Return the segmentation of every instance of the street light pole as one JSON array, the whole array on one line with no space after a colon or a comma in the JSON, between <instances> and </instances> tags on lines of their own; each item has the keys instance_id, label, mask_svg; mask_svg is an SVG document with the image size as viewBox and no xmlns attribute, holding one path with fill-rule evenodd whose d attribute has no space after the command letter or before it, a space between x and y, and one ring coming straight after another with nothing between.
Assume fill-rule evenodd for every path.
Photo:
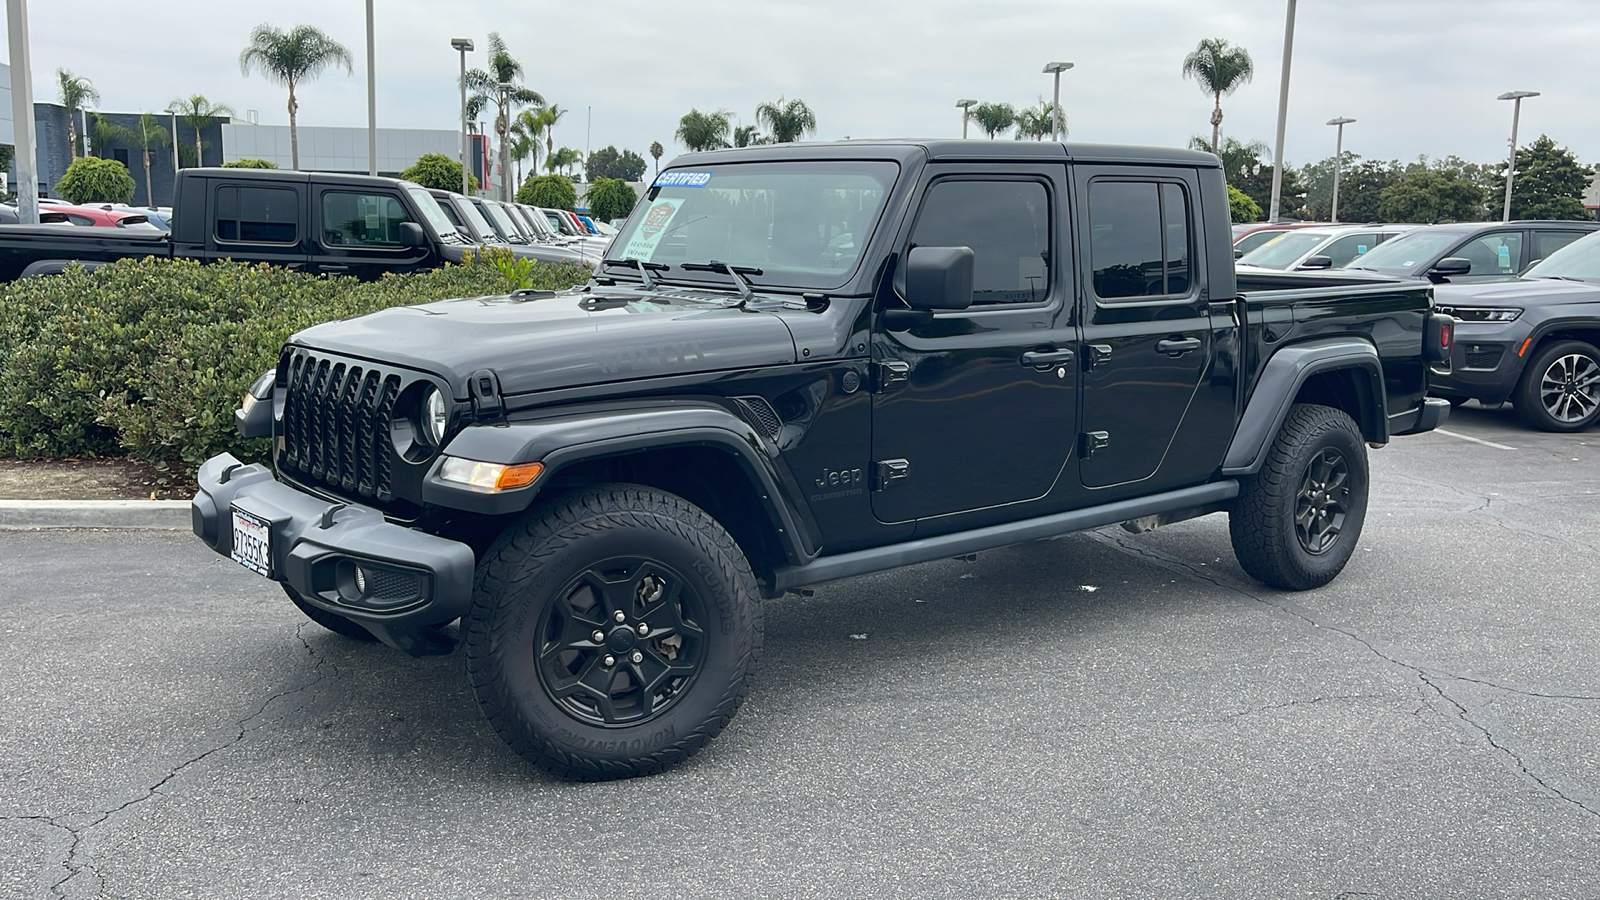
<instances>
[{"instance_id":1,"label":"street light pole","mask_svg":"<svg viewBox=\"0 0 1600 900\"><path fill-rule=\"evenodd\" d=\"M460 57L460 160L462 168L462 195L470 196L468 161L468 151L469 143L467 125L467 110L465 76L465 54L475 49L473 41L467 38L456 38L451 40L451 46L459 51Z\"/></svg>"},{"instance_id":2,"label":"street light pole","mask_svg":"<svg viewBox=\"0 0 1600 900\"><path fill-rule=\"evenodd\" d=\"M7 0L9 52L14 139L18 219L21 224L39 224L38 180L30 53L28 34L26 0Z\"/></svg>"},{"instance_id":3,"label":"street light pole","mask_svg":"<svg viewBox=\"0 0 1600 900\"><path fill-rule=\"evenodd\" d=\"M1288 95L1289 90L1296 0L1287 0L1287 8L1275 147L1273 180L1268 221L1275 222L1279 220L1284 158L1284 148Z\"/></svg>"},{"instance_id":4,"label":"street light pole","mask_svg":"<svg viewBox=\"0 0 1600 900\"><path fill-rule=\"evenodd\" d=\"M1531 91L1511 91L1498 96L1497 100L1510 100L1514 102L1513 122L1510 140L1510 151L1508 164L1502 221L1510 221L1511 215L1512 189L1516 168L1517 137L1520 114L1520 104L1523 99L1539 96L1541 92Z\"/></svg>"},{"instance_id":5,"label":"street light pole","mask_svg":"<svg viewBox=\"0 0 1600 900\"><path fill-rule=\"evenodd\" d=\"M1331 224L1338 224L1338 206L1340 177L1342 165L1342 133L1344 125L1355 122L1354 118L1342 117L1337 117L1330 120L1326 124L1332 126L1337 126L1335 165L1332 198Z\"/></svg>"},{"instance_id":6,"label":"street light pole","mask_svg":"<svg viewBox=\"0 0 1600 900\"><path fill-rule=\"evenodd\" d=\"M1053 104L1050 112L1051 118L1051 138L1053 142L1059 140L1059 128L1061 116L1060 97L1060 86L1061 72L1073 68L1074 62L1050 62L1043 68L1043 72L1054 76Z\"/></svg>"},{"instance_id":7,"label":"street light pole","mask_svg":"<svg viewBox=\"0 0 1600 900\"><path fill-rule=\"evenodd\" d=\"M179 161L177 123L178 111L176 107L170 107L163 111L171 114L171 127L172 153L174 172L174 200L177 180L177 175L180 166Z\"/></svg>"},{"instance_id":8,"label":"street light pole","mask_svg":"<svg viewBox=\"0 0 1600 900\"><path fill-rule=\"evenodd\" d=\"M369 175L377 175L377 150L375 108L375 53L374 30L374 0L366 0L366 39L368 127Z\"/></svg>"},{"instance_id":9,"label":"street light pole","mask_svg":"<svg viewBox=\"0 0 1600 900\"><path fill-rule=\"evenodd\" d=\"M968 135L968 124L970 117L970 107L976 105L978 101L971 99L961 99L956 102L956 107L962 109L962 138L966 139Z\"/></svg>"}]
</instances>

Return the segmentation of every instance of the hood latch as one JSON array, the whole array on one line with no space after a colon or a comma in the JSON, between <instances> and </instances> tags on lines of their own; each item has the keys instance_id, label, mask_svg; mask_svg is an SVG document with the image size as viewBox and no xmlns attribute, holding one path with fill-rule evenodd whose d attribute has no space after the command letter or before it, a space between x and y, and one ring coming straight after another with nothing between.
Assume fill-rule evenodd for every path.
<instances>
[{"instance_id":1,"label":"hood latch","mask_svg":"<svg viewBox=\"0 0 1600 900\"><path fill-rule=\"evenodd\" d=\"M497 375L491 369L481 369L472 373L468 380L469 393L476 419L481 422L498 422L504 419L505 411Z\"/></svg>"}]
</instances>

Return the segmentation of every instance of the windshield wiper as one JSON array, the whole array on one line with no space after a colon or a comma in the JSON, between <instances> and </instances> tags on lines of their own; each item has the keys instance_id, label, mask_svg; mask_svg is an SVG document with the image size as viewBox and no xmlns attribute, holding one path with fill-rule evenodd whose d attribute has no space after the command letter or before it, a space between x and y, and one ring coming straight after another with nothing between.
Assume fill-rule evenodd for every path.
<instances>
[{"instance_id":1,"label":"windshield wiper","mask_svg":"<svg viewBox=\"0 0 1600 900\"><path fill-rule=\"evenodd\" d=\"M679 264L680 269L688 271L709 271L728 275L736 285L743 299L747 301L753 298L754 292L749 282L742 275L749 275L760 276L764 274L763 270L757 267L741 266L733 266L716 260L712 260L707 263L683 263Z\"/></svg>"},{"instance_id":2,"label":"windshield wiper","mask_svg":"<svg viewBox=\"0 0 1600 900\"><path fill-rule=\"evenodd\" d=\"M643 261L631 258L613 259L601 259L601 266L615 266L636 269L640 274L644 289L652 291L656 290L656 283L650 274L651 270L664 272L670 269L670 265Z\"/></svg>"}]
</instances>

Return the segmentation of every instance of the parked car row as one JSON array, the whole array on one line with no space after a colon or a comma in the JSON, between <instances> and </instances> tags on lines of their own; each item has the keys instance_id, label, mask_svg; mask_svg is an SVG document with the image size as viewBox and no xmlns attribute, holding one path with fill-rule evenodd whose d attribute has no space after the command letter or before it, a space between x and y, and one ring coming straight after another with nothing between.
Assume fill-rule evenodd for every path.
<instances>
[{"instance_id":1,"label":"parked car row","mask_svg":"<svg viewBox=\"0 0 1600 900\"><path fill-rule=\"evenodd\" d=\"M515 256L549 262L569 261L592 265L603 256L604 246L593 247L578 239L565 237L548 225L541 209L517 203L508 203L480 197L469 197L450 191L431 189L431 193L458 232L472 242L485 246L508 249Z\"/></svg>"}]
</instances>

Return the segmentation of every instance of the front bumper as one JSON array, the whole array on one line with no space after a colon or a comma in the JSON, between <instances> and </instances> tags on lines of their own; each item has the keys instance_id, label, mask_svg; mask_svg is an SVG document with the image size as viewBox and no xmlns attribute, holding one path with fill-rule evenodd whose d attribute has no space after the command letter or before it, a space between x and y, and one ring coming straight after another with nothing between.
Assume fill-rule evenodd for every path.
<instances>
[{"instance_id":1,"label":"front bumper","mask_svg":"<svg viewBox=\"0 0 1600 900\"><path fill-rule=\"evenodd\" d=\"M229 453L208 459L197 475L199 490L192 502L192 530L210 547L223 556L231 556L234 543L232 510L236 508L270 524L268 577L285 584L310 603L358 623L387 644L415 656L449 653L454 643L437 628L465 614L471 603L476 555L468 545L387 522L379 510L352 504L332 503L280 483L264 465L243 465ZM360 582L353 574L361 566Z\"/></svg>"},{"instance_id":2,"label":"front bumper","mask_svg":"<svg viewBox=\"0 0 1600 900\"><path fill-rule=\"evenodd\" d=\"M1492 405L1507 401L1515 389L1526 361L1525 357L1518 354L1526 338L1532 334L1532 328L1520 321L1509 323L1457 322L1453 345L1450 373L1430 375L1430 393L1442 397L1477 400Z\"/></svg>"}]
</instances>

